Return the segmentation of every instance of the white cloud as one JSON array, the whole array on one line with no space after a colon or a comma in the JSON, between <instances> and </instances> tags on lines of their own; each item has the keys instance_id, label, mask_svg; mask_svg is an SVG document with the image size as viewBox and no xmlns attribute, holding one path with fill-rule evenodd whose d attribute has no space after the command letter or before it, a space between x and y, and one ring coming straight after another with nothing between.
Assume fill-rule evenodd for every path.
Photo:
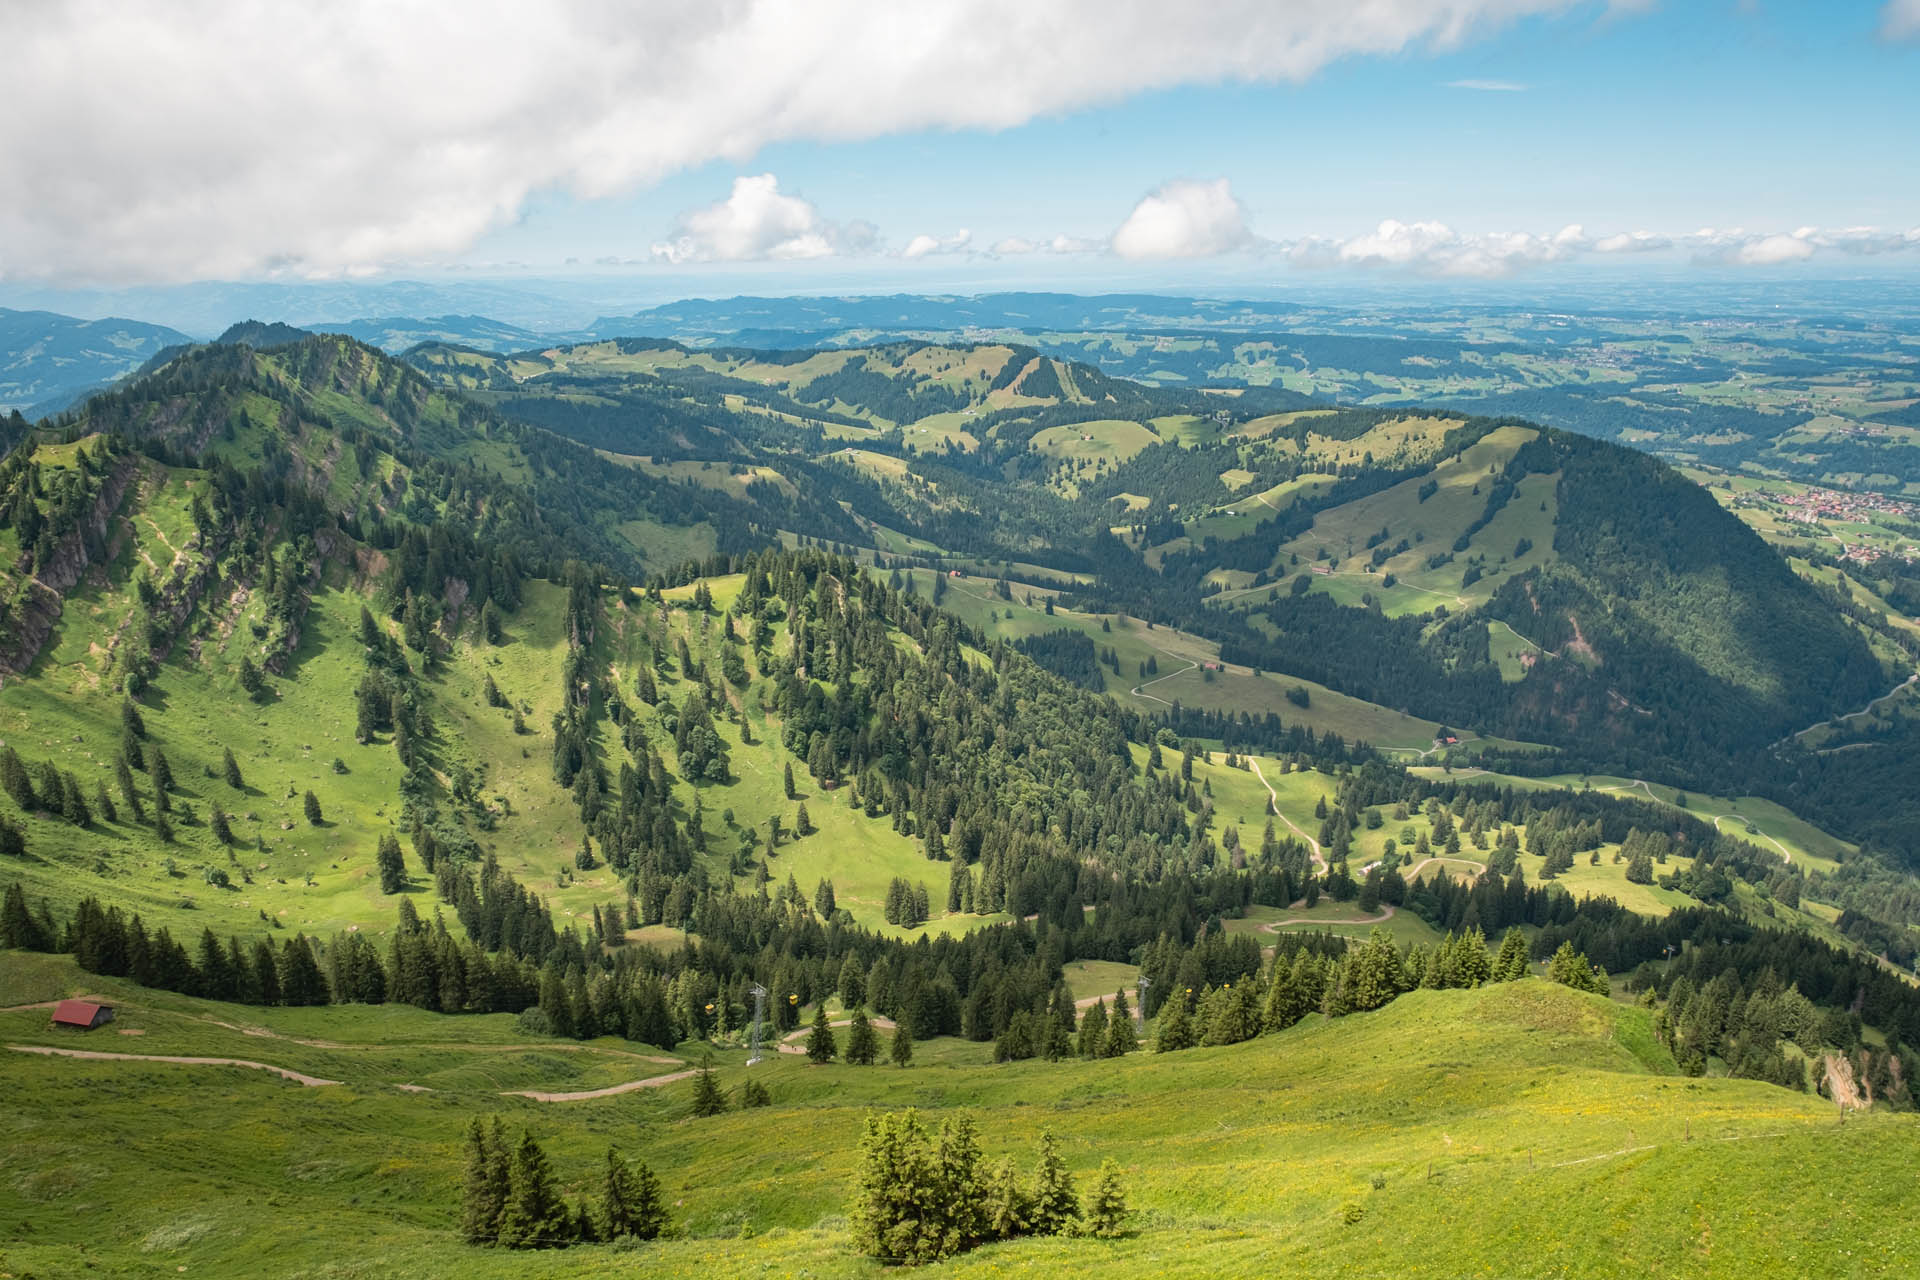
<instances>
[{"instance_id":1,"label":"white cloud","mask_svg":"<svg viewBox=\"0 0 1920 1280\"><path fill-rule=\"evenodd\" d=\"M1244 211L1225 178L1209 182L1170 181L1142 199L1111 237L1110 247L1115 254L1126 259L1160 259L1216 256L1248 247L1252 238L1245 224Z\"/></svg>"},{"instance_id":2,"label":"white cloud","mask_svg":"<svg viewBox=\"0 0 1920 1280\"><path fill-rule=\"evenodd\" d=\"M1920 0L1888 0L1882 9L1880 31L1882 38L1890 40L1907 40L1920 39Z\"/></svg>"},{"instance_id":3,"label":"white cloud","mask_svg":"<svg viewBox=\"0 0 1920 1280\"><path fill-rule=\"evenodd\" d=\"M1484 79L1462 79L1447 82L1445 87L1474 91L1514 93L1523 92L1530 87L1525 84L1512 81Z\"/></svg>"},{"instance_id":4,"label":"white cloud","mask_svg":"<svg viewBox=\"0 0 1920 1280\"><path fill-rule=\"evenodd\" d=\"M1812 256L1818 247L1806 235L1796 234L1774 234L1760 237L1734 247L1728 252L1728 260L1741 265L1773 265L1804 260Z\"/></svg>"},{"instance_id":5,"label":"white cloud","mask_svg":"<svg viewBox=\"0 0 1920 1280\"><path fill-rule=\"evenodd\" d=\"M1529 266L1566 260L1593 247L1580 225L1570 225L1554 233L1541 235L1525 232L1461 233L1438 221L1401 222L1389 218L1370 233L1342 240L1313 238L1288 245L1289 258L1301 266L1348 266L1401 269L1439 276L1502 277Z\"/></svg>"},{"instance_id":6,"label":"white cloud","mask_svg":"<svg viewBox=\"0 0 1920 1280\"><path fill-rule=\"evenodd\" d=\"M777 178L772 173L735 178L729 198L681 215L670 240L652 245L653 257L671 263L809 259L830 256L849 243L872 240L871 229L859 224L844 228L827 222L808 200L779 192Z\"/></svg>"},{"instance_id":7,"label":"white cloud","mask_svg":"<svg viewBox=\"0 0 1920 1280\"><path fill-rule=\"evenodd\" d=\"M1615 233L1595 240L1591 246L1593 252L1606 254L1653 252L1669 249L1673 246L1673 240L1669 237L1645 231Z\"/></svg>"},{"instance_id":8,"label":"white cloud","mask_svg":"<svg viewBox=\"0 0 1920 1280\"><path fill-rule=\"evenodd\" d=\"M940 238L925 234L915 235L902 252L904 258L913 259L935 254L957 253L966 250L971 245L971 232L964 227L952 236Z\"/></svg>"},{"instance_id":9,"label":"white cloud","mask_svg":"<svg viewBox=\"0 0 1920 1280\"><path fill-rule=\"evenodd\" d=\"M1825 252L1861 255L1920 251L1920 226L1901 232L1872 227L1826 228L1807 226L1784 232L1704 228L1680 236L1644 230L1592 237L1577 223L1553 233L1505 232L1462 232L1438 221L1403 222L1389 219L1370 232L1347 238L1308 237L1279 245L1290 262L1300 267L1355 267L1457 277L1501 277L1534 267L1595 255L1613 256L1690 249L1695 261L1708 265L1764 267L1803 262Z\"/></svg>"},{"instance_id":10,"label":"white cloud","mask_svg":"<svg viewBox=\"0 0 1920 1280\"><path fill-rule=\"evenodd\" d=\"M932 129L1000 129L1153 90L1199 83L1301 81L1337 59L1455 48L1523 16L1580 10L1579 0L1220 0L1170 16L1156 0L926 0L906 6L874 0L652 0L640 10L599 0L553 0L533 13L513 0L339 0L307 5L195 0L133 6L101 0L0 4L9 101L58 106L0 113L0 274L64 281L342 274L457 254L489 230L514 221L540 191L600 198L717 160L746 165L763 146L792 139L831 142ZM805 232L775 243L807 247Z\"/></svg>"}]
</instances>

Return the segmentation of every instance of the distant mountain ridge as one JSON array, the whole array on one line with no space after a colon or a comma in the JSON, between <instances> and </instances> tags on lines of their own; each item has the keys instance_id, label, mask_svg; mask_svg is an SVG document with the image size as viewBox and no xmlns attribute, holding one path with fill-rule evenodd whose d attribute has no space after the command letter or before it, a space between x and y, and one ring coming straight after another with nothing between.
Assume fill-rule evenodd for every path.
<instances>
[{"instance_id":1,"label":"distant mountain ridge","mask_svg":"<svg viewBox=\"0 0 1920 1280\"><path fill-rule=\"evenodd\" d=\"M33 419L67 408L79 395L133 372L166 347L190 341L188 336L168 327L119 318L83 320L46 311L17 311L0 308L0 414L17 408Z\"/></svg>"}]
</instances>

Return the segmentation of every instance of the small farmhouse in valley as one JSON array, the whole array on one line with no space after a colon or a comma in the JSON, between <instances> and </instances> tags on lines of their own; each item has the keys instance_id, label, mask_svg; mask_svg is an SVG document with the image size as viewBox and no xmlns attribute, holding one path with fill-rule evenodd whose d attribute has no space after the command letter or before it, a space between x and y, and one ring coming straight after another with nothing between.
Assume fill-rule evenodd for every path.
<instances>
[{"instance_id":1,"label":"small farmhouse in valley","mask_svg":"<svg viewBox=\"0 0 1920 1280\"><path fill-rule=\"evenodd\" d=\"M91 1030L113 1020L114 1006L87 1001L70 999L60 1001L54 1010L52 1021L54 1025L71 1027L83 1030Z\"/></svg>"}]
</instances>

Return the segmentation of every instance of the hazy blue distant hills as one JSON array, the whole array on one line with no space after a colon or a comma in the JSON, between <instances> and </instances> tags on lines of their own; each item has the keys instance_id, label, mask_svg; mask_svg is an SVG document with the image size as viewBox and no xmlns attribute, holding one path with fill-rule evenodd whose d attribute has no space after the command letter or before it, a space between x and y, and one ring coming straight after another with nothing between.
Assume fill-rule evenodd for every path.
<instances>
[{"instance_id":1,"label":"hazy blue distant hills","mask_svg":"<svg viewBox=\"0 0 1920 1280\"><path fill-rule=\"evenodd\" d=\"M1092 329L1123 330L1174 327L1245 327L1283 323L1299 311L1295 304L1187 298L1145 294L1083 295L1015 292L973 296L893 294L885 296L689 299L642 310L630 316L601 317L590 328L595 337L634 336L725 337L731 340L751 332L763 337L770 331L826 334L853 331L900 333L927 331Z\"/></svg>"},{"instance_id":2,"label":"hazy blue distant hills","mask_svg":"<svg viewBox=\"0 0 1920 1280\"><path fill-rule=\"evenodd\" d=\"M187 336L167 327L118 318L89 321L42 311L16 311L0 308L0 412L18 409L35 417L64 408L79 395L134 371L163 348L187 341Z\"/></svg>"},{"instance_id":3,"label":"hazy blue distant hills","mask_svg":"<svg viewBox=\"0 0 1920 1280\"><path fill-rule=\"evenodd\" d=\"M357 319L342 323L329 322L312 325L313 331L345 334L394 354L428 341L500 353L533 349L567 341L578 341L584 334L539 332L479 315L444 315L431 317L392 316Z\"/></svg>"}]
</instances>

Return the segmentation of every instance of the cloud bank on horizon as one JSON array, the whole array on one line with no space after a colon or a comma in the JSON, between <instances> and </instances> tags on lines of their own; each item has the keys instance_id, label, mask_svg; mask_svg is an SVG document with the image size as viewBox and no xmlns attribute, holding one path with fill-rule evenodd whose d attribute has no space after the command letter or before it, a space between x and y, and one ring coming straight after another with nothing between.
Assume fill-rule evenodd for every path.
<instances>
[{"instance_id":1,"label":"cloud bank on horizon","mask_svg":"<svg viewBox=\"0 0 1920 1280\"><path fill-rule=\"evenodd\" d=\"M0 248L0 278L63 283L350 277L451 259L549 193L599 200L716 162L746 167L763 148L788 142L845 143L903 134L1004 130L1177 87L1305 82L1336 62L1456 51L1522 20L1645 9L1650 0L1295 0L1213 0L1169 21L1154 0L931 0L905 7L864 0L654 0L638 13L602 0L556 0L534 12L509 0L447 4L349 0L311 7L197 0L137 8L94 0L0 6L12 100L47 105L0 116ZM1043 227L978 245L968 231L898 228L898 249L856 211L833 216L766 173L736 176L724 198L683 213L644 257L659 264L790 261L887 254L906 260L958 254L1101 253L1132 263L1260 254L1302 266L1356 266L1458 275L1497 274L1570 257L1678 248L1718 261L1755 266L1804 260L1822 252L1889 252L1920 246L1920 230L1781 228L1750 232L1463 232L1417 217L1338 240L1260 233L1226 177L1172 177L1111 218L1102 240ZM1889 0L1878 27L1887 42L1920 38L1920 0ZM1527 92L1519 82L1474 77L1448 84L1495 95Z\"/></svg>"}]
</instances>

